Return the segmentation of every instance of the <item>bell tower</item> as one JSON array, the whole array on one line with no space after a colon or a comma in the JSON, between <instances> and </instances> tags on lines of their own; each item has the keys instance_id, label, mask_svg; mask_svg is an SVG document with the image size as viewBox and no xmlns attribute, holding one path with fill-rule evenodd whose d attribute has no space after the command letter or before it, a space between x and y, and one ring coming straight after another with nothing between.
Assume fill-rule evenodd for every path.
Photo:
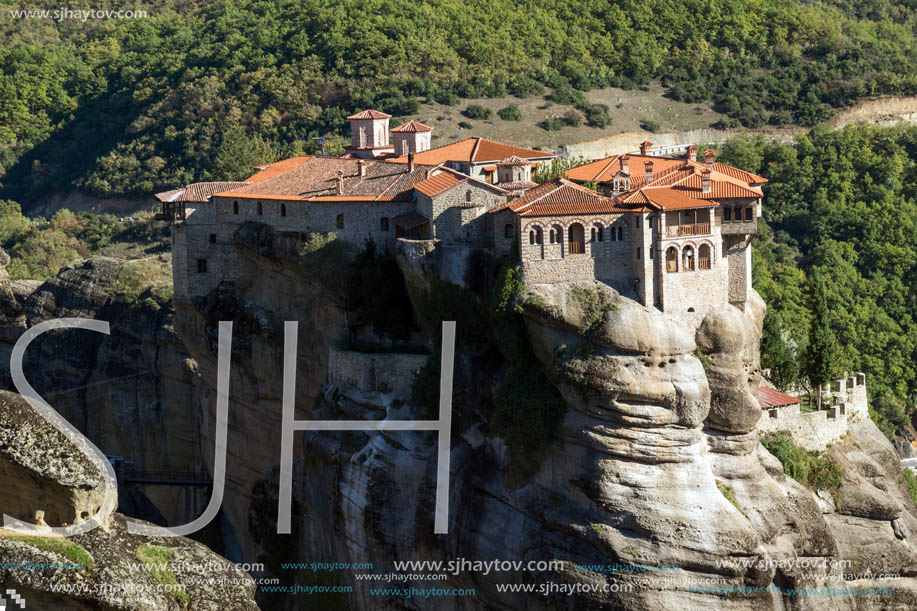
<instances>
[{"instance_id":1,"label":"bell tower","mask_svg":"<svg viewBox=\"0 0 917 611\"><path fill-rule=\"evenodd\" d=\"M420 153L430 149L432 133L433 128L417 121L410 121L391 130L394 141L394 154L399 157L408 155L410 153Z\"/></svg>"},{"instance_id":2,"label":"bell tower","mask_svg":"<svg viewBox=\"0 0 917 611\"><path fill-rule=\"evenodd\" d=\"M392 115L369 109L347 117L351 124L352 143L346 150L353 155L363 158L371 158L393 153L393 148L389 141L389 120Z\"/></svg>"}]
</instances>

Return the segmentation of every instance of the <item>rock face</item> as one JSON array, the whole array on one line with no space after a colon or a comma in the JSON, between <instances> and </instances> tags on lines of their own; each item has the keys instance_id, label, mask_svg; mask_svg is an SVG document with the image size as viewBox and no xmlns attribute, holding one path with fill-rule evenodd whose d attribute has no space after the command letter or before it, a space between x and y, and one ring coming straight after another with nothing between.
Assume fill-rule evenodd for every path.
<instances>
[{"instance_id":1,"label":"rock face","mask_svg":"<svg viewBox=\"0 0 917 611\"><path fill-rule=\"evenodd\" d=\"M0 528L0 582L23 597L28 609L63 610L105 609L144 610L199 609L204 610L258 610L254 600L255 584L248 576L200 544L183 538L150 538L128 534L125 516L115 513L101 526L85 534L66 539L51 535L23 536ZM101 474L67 439L46 422L17 394L0 391L0 503L4 512L34 524L57 526L87 518L87 512L95 512L104 494ZM177 595L162 588L162 584L137 558L137 548L151 545L168 549L170 563L181 566L208 566L207 581L201 583L193 572L173 571L177 584L184 587L184 594Z\"/></svg>"},{"instance_id":2,"label":"rock face","mask_svg":"<svg viewBox=\"0 0 917 611\"><path fill-rule=\"evenodd\" d=\"M10 308L9 326L32 324L46 316L83 315L113 320L112 337L36 341L34 349L45 370L31 369L34 378L86 386L68 417L92 436L143 456L172 456L181 468L212 467L218 321L234 322L225 510L248 562L264 562L277 575L282 561L374 562L373 574L392 571L386 560L456 560L564 561L564 569L478 573L460 571L440 581L411 583L414 587L475 588L475 602L502 609L908 609L917 607L917 557L912 548L917 510L909 495L893 448L870 421L853 424L849 436L829 449L844 482L836 493L810 490L784 475L782 465L758 442L756 389L760 380L757 348L765 306L753 295L744 312L727 305L695 324L638 304L599 284L535 286L520 301L533 349L567 404L566 416L538 471L526 482L510 476L508 446L491 432L492 392L510 365L492 352L458 352L455 390L471 408L455 415L452 440L449 535L433 535L437 439L433 432L315 432L295 434L292 536L276 535L284 321L298 320L297 417L328 420L426 419L405 392L365 392L328 373L328 353L349 317L324 272L321 282L269 236L253 228L237 238L239 281L223 284L205 298L158 308L120 305L105 288L118 263L97 258L39 287L10 286L21 313ZM352 608L461 609L468 605L459 597L381 598L368 589L393 585L340 573L335 582L353 586ZM887 597L796 596L757 589L771 587L893 588ZM680 566L674 575L625 574L573 568L611 563ZM400 261L410 286L430 289L428 253ZM575 594L503 592L498 584L578 586ZM318 599L287 597L265 602L267 608L307 607ZM90 384L111 379L106 396L94 404ZM202 503L181 506L183 522L197 514ZM307 574L283 574L284 582L311 584ZM711 584L736 589L726 594L691 589ZM118 377L151 375L150 388ZM900 579L878 580L876 573L897 573ZM798 561L821 562L815 570Z\"/></svg>"},{"instance_id":3,"label":"rock face","mask_svg":"<svg viewBox=\"0 0 917 611\"><path fill-rule=\"evenodd\" d=\"M6 289L9 298L4 298L3 270L0 275L0 378L5 388L13 390L8 363L12 346L25 329L47 320L68 317L95 319L110 322L110 336L82 329L51 332L34 340L25 354L25 374L31 385L65 418L107 454L122 456L142 468L197 472L204 467L200 437L200 381L197 366L174 331L172 304L143 295L131 301L114 294L112 290L124 261L105 257L94 257L82 263L62 269L56 277L44 283L18 281ZM201 488L180 489L148 486L144 491L172 524L184 523L199 514L206 503Z\"/></svg>"}]
</instances>

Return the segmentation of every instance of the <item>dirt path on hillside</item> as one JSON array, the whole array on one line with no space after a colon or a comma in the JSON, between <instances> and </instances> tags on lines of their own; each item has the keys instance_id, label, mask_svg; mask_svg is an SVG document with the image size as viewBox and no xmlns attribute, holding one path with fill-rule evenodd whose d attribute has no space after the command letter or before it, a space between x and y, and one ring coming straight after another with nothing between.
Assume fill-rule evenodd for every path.
<instances>
[{"instance_id":1,"label":"dirt path on hillside","mask_svg":"<svg viewBox=\"0 0 917 611\"><path fill-rule=\"evenodd\" d=\"M558 153L563 158L583 157L587 159L594 159L638 150L641 142L648 140L654 144L654 148L672 147L679 150L688 144L709 144L721 142L739 134L761 135L770 140L792 141L798 133L807 131L807 128L793 127L789 128L765 128L757 130L719 130L711 128L660 133L652 133L644 131L632 131L611 135L595 140L566 145L559 148ZM881 126L891 126L902 122L917 123L917 97L888 97L866 100L851 108L841 110L828 122L837 129L847 125L862 123Z\"/></svg>"}]
</instances>

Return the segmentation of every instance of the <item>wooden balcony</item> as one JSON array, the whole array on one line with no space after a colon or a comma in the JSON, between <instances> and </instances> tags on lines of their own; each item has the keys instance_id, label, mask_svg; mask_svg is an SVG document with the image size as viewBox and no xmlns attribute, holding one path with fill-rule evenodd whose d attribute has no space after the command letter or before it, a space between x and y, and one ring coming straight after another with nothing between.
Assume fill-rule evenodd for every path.
<instances>
[{"instance_id":1,"label":"wooden balcony","mask_svg":"<svg viewBox=\"0 0 917 611\"><path fill-rule=\"evenodd\" d=\"M703 235L709 234L711 225L708 221L703 223L684 224L669 226L666 227L666 237L670 238L674 238L686 236Z\"/></svg>"},{"instance_id":2,"label":"wooden balcony","mask_svg":"<svg viewBox=\"0 0 917 611\"><path fill-rule=\"evenodd\" d=\"M677 272L678 268L677 261L668 261L667 260L666 265L667 272Z\"/></svg>"},{"instance_id":3,"label":"wooden balcony","mask_svg":"<svg viewBox=\"0 0 917 611\"><path fill-rule=\"evenodd\" d=\"M698 258L698 269L703 270L707 270L711 269L711 258Z\"/></svg>"},{"instance_id":4,"label":"wooden balcony","mask_svg":"<svg viewBox=\"0 0 917 611\"><path fill-rule=\"evenodd\" d=\"M573 241L568 243L568 250L569 254L584 254L585 250L585 246L583 242Z\"/></svg>"}]
</instances>

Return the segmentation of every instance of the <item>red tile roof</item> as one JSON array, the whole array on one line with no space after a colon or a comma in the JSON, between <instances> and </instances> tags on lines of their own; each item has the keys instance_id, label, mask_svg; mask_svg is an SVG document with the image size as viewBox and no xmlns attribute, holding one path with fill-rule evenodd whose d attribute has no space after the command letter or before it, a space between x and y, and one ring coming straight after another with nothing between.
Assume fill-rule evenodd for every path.
<instances>
[{"instance_id":1,"label":"red tile roof","mask_svg":"<svg viewBox=\"0 0 917 611\"><path fill-rule=\"evenodd\" d=\"M516 166L527 166L532 164L528 159L524 159L517 155L513 155L509 157L502 160L497 163L497 166L509 167Z\"/></svg>"},{"instance_id":2,"label":"red tile roof","mask_svg":"<svg viewBox=\"0 0 917 611\"><path fill-rule=\"evenodd\" d=\"M467 181L468 177L462 178L451 172L441 172L414 185L415 189L428 196L433 197L457 185Z\"/></svg>"},{"instance_id":3,"label":"red tile roof","mask_svg":"<svg viewBox=\"0 0 917 611\"><path fill-rule=\"evenodd\" d=\"M390 131L394 133L408 133L429 132L433 130L433 128L417 121L412 120L402 125L392 128Z\"/></svg>"},{"instance_id":4,"label":"red tile roof","mask_svg":"<svg viewBox=\"0 0 917 611\"><path fill-rule=\"evenodd\" d=\"M218 195L225 197L327 201L410 201L414 184L424 181L430 166L418 165L410 172L406 165L377 160L365 160L337 157L307 157L285 171L279 171L274 163L262 172L274 169L271 176ZM343 172L343 191L338 193L338 171ZM360 176L360 164L363 164L364 174Z\"/></svg>"},{"instance_id":5,"label":"red tile roof","mask_svg":"<svg viewBox=\"0 0 917 611\"><path fill-rule=\"evenodd\" d=\"M712 163L710 192L704 194L700 174L706 170L705 164L681 157L669 157L627 154L599 160L568 170L564 175L569 179L579 182L593 181L600 184L608 184L623 171L622 158L627 157L629 161L630 181L630 190L616 198L620 203L639 204L648 204L660 209L679 209L715 206L716 200L738 198L761 198L763 194L758 186L768 181L762 177L721 163ZM646 173L638 168L652 161L653 171L652 181L646 182Z\"/></svg>"},{"instance_id":6,"label":"red tile roof","mask_svg":"<svg viewBox=\"0 0 917 611\"><path fill-rule=\"evenodd\" d=\"M555 216L630 212L642 210L642 206L637 206L620 204L600 194L565 179L556 179L526 191L524 195L494 210L508 209L523 217L540 216Z\"/></svg>"},{"instance_id":7,"label":"red tile roof","mask_svg":"<svg viewBox=\"0 0 917 611\"><path fill-rule=\"evenodd\" d=\"M766 409L774 407L781 407L801 403L800 399L777 390L762 386L758 388L757 395L758 403L762 409Z\"/></svg>"},{"instance_id":8,"label":"red tile roof","mask_svg":"<svg viewBox=\"0 0 917 611\"><path fill-rule=\"evenodd\" d=\"M250 183L263 181L293 169L312 158L309 156L299 156L255 168L260 171L249 178L245 181Z\"/></svg>"},{"instance_id":9,"label":"red tile roof","mask_svg":"<svg viewBox=\"0 0 917 611\"><path fill-rule=\"evenodd\" d=\"M431 165L437 165L447 162L480 163L489 162L497 162L515 155L529 160L538 159L554 158L555 154L545 151L540 151L492 141L477 137L470 137L459 141L430 149L414 155L415 162ZM398 163L408 163L407 155L390 159L390 161Z\"/></svg>"},{"instance_id":10,"label":"red tile roof","mask_svg":"<svg viewBox=\"0 0 917 611\"><path fill-rule=\"evenodd\" d=\"M375 110L371 109L367 109L347 117L348 120L382 119L391 118L391 115Z\"/></svg>"},{"instance_id":11,"label":"red tile roof","mask_svg":"<svg viewBox=\"0 0 917 611\"><path fill-rule=\"evenodd\" d=\"M155 198L161 202L173 202L206 203L212 195L225 191L237 188L249 184L246 182L203 182L201 183L193 183L182 188L156 194Z\"/></svg>"}]
</instances>

